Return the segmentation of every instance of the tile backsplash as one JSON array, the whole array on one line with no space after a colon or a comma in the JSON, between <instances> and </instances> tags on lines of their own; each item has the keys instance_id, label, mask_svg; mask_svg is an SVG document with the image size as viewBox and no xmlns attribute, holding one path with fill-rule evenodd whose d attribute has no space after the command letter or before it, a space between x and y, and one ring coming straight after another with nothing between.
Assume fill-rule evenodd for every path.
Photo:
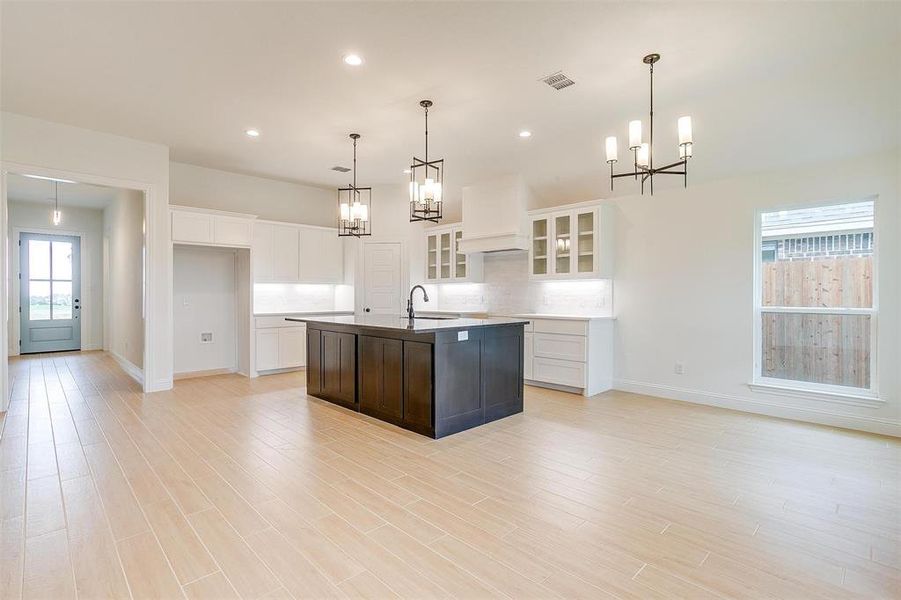
<instances>
[{"instance_id":1,"label":"tile backsplash","mask_svg":"<svg viewBox=\"0 0 901 600\"><path fill-rule=\"evenodd\" d=\"M438 301L431 306L440 310L483 311L496 314L541 313L612 316L613 285L610 279L589 280L529 281L528 258L527 253L508 253L504 254L486 254L484 258L484 272L483 283L463 283L441 284L427 286Z\"/></svg>"},{"instance_id":2,"label":"tile backsplash","mask_svg":"<svg viewBox=\"0 0 901 600\"><path fill-rule=\"evenodd\" d=\"M347 287L327 284L254 284L254 312L258 314L262 313L324 311L336 310L336 288Z\"/></svg>"}]
</instances>

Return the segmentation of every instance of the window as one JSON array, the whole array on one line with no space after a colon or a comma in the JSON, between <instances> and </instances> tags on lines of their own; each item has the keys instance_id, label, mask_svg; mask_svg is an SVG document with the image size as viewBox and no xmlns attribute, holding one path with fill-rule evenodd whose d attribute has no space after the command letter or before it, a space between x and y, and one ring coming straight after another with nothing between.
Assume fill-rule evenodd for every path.
<instances>
[{"instance_id":1,"label":"window","mask_svg":"<svg viewBox=\"0 0 901 600\"><path fill-rule=\"evenodd\" d=\"M759 213L755 276L755 348L754 383L832 394L859 396L875 396L875 345L876 333L874 204L873 200L859 202Z\"/></svg>"}]
</instances>

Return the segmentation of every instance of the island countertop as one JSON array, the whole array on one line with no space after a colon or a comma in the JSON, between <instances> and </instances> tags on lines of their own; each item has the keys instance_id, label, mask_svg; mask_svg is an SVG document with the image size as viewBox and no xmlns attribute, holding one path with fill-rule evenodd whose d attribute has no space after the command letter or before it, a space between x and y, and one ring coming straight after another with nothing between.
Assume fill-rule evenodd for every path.
<instances>
[{"instance_id":1,"label":"island countertop","mask_svg":"<svg viewBox=\"0 0 901 600\"><path fill-rule=\"evenodd\" d=\"M483 319L469 318L449 318L417 317L412 320L402 316L366 314L362 315L308 316L285 317L287 321L291 321L329 325L341 325L372 329L401 331L415 333L429 333L441 331L500 326L504 325L527 324L528 320L515 318L487 318Z\"/></svg>"}]
</instances>

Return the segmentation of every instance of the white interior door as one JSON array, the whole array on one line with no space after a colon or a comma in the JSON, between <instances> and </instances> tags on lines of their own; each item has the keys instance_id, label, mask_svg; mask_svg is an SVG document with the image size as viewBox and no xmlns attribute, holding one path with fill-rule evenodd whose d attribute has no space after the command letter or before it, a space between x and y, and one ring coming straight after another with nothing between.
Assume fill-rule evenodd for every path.
<instances>
[{"instance_id":1,"label":"white interior door","mask_svg":"<svg viewBox=\"0 0 901 600\"><path fill-rule=\"evenodd\" d=\"M81 346L80 255L80 238L74 236L22 233L20 237L20 353L30 353L79 350Z\"/></svg>"},{"instance_id":2,"label":"white interior door","mask_svg":"<svg viewBox=\"0 0 901 600\"><path fill-rule=\"evenodd\" d=\"M397 242L364 242L363 247L363 273L364 283L362 307L365 313L398 315L402 314L402 257L401 244Z\"/></svg>"}]
</instances>

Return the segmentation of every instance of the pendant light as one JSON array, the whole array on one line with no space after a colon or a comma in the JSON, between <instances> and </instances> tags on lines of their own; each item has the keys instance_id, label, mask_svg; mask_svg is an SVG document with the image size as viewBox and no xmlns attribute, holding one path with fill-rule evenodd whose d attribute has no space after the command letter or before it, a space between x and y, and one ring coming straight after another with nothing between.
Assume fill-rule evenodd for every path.
<instances>
[{"instance_id":1,"label":"pendant light","mask_svg":"<svg viewBox=\"0 0 901 600\"><path fill-rule=\"evenodd\" d=\"M653 195L653 183L655 175L682 175L685 187L687 187L688 160L692 155L692 147L693 143L691 117L687 116L680 117L677 122L679 153L680 160L661 167L654 167L654 105L653 84L654 64L660 60L660 55L655 53L644 57L642 62L650 67L650 87L649 142L642 142L642 121L634 120L629 122L629 149L633 154L633 171L614 174L614 165L618 159L617 140L615 136L607 137L605 141L607 163L610 165L611 191L613 187L613 179L621 177L641 178L641 191L643 195L645 182L649 182L650 194Z\"/></svg>"},{"instance_id":2,"label":"pendant light","mask_svg":"<svg viewBox=\"0 0 901 600\"><path fill-rule=\"evenodd\" d=\"M360 134L352 133L348 136L353 140L353 182L350 186L338 189L338 237L345 237L351 236L356 237L371 236L371 187L357 187L356 174L356 158L357 140L361 138Z\"/></svg>"},{"instance_id":3,"label":"pendant light","mask_svg":"<svg viewBox=\"0 0 901 600\"><path fill-rule=\"evenodd\" d=\"M59 203L59 182L54 180L54 209L52 212L51 219L54 226L60 226L62 218Z\"/></svg>"},{"instance_id":4,"label":"pendant light","mask_svg":"<svg viewBox=\"0 0 901 600\"><path fill-rule=\"evenodd\" d=\"M430 160L428 154L428 115L429 109L434 103L430 100L422 100L419 105L424 108L425 118L425 160L413 157L410 169L409 198L410 202L410 222L427 221L436 223L442 220L444 159Z\"/></svg>"}]
</instances>

